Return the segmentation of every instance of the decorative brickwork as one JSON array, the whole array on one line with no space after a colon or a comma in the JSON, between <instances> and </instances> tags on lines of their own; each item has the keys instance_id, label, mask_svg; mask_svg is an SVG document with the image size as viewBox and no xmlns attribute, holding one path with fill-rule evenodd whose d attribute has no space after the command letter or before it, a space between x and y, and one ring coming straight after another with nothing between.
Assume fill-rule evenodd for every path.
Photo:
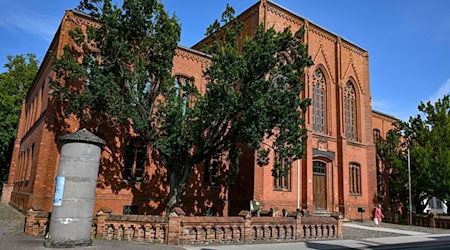
<instances>
[{"instance_id":1,"label":"decorative brickwork","mask_svg":"<svg viewBox=\"0 0 450 250\"><path fill-rule=\"evenodd\" d=\"M439 215L432 213L428 214L413 214L413 224L416 226L428 227L433 228L437 228L450 229L450 216L444 215ZM383 220L389 223L400 224L400 220L401 214L398 212L385 212L384 214L385 216ZM406 216L409 217L408 213Z\"/></svg>"},{"instance_id":2,"label":"decorative brickwork","mask_svg":"<svg viewBox=\"0 0 450 250\"><path fill-rule=\"evenodd\" d=\"M112 215L110 209L104 208L94 216L92 224L91 237L96 239L113 240L122 240L146 242L155 242L173 245L233 244L244 243L282 242L318 239L331 239L342 238L343 229L342 224L342 216L334 217L325 217L303 216L299 213L285 217L252 217L248 211L241 211L240 216L230 217L197 217L185 216L185 212L178 207L169 217L159 216L137 215ZM25 231L28 235L41 236L46 234L50 217L48 212L42 211L35 211L31 209L27 212Z\"/></svg>"}]
</instances>

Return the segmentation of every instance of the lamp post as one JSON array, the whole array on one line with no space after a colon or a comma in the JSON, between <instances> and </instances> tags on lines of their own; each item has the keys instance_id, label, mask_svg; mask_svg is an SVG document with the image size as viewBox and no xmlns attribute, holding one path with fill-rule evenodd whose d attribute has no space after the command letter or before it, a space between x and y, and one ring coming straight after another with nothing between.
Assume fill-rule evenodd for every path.
<instances>
[{"instance_id":1,"label":"lamp post","mask_svg":"<svg viewBox=\"0 0 450 250\"><path fill-rule=\"evenodd\" d=\"M409 196L409 205L410 225L412 225L412 217L413 219L412 212L412 204L411 187L411 177L410 160L410 150L408 147L408 178Z\"/></svg>"}]
</instances>

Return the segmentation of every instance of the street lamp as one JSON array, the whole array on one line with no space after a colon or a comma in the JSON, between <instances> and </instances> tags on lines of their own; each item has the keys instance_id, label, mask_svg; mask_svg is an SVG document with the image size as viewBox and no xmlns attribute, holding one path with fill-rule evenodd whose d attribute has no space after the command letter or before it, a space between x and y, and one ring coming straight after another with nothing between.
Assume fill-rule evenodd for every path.
<instances>
[{"instance_id":1,"label":"street lamp","mask_svg":"<svg viewBox=\"0 0 450 250\"><path fill-rule=\"evenodd\" d=\"M413 219L412 212L412 205L411 188L411 177L410 160L410 150L408 146L408 177L409 195L409 204L410 212L409 210L410 220L410 225L412 225L412 217Z\"/></svg>"}]
</instances>

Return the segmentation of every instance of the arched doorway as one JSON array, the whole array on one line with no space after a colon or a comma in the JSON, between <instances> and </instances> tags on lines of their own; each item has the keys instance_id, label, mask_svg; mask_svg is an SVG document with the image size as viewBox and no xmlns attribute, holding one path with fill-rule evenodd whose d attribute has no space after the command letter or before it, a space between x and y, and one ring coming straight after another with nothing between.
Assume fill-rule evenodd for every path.
<instances>
[{"instance_id":1,"label":"arched doorway","mask_svg":"<svg viewBox=\"0 0 450 250\"><path fill-rule=\"evenodd\" d=\"M313 200L315 208L315 210L326 210L327 208L327 185L326 178L327 180L326 173L326 163L321 161L313 161Z\"/></svg>"}]
</instances>

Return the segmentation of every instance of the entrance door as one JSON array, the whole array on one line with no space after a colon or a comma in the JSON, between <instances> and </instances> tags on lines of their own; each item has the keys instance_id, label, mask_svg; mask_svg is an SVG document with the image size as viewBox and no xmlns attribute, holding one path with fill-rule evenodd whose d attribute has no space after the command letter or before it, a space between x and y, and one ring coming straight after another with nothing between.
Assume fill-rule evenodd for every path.
<instances>
[{"instance_id":1,"label":"entrance door","mask_svg":"<svg viewBox=\"0 0 450 250\"><path fill-rule=\"evenodd\" d=\"M313 161L313 189L314 205L317 211L318 210L326 210L326 200L327 196L326 187L326 164L322 162L317 161Z\"/></svg>"}]
</instances>

